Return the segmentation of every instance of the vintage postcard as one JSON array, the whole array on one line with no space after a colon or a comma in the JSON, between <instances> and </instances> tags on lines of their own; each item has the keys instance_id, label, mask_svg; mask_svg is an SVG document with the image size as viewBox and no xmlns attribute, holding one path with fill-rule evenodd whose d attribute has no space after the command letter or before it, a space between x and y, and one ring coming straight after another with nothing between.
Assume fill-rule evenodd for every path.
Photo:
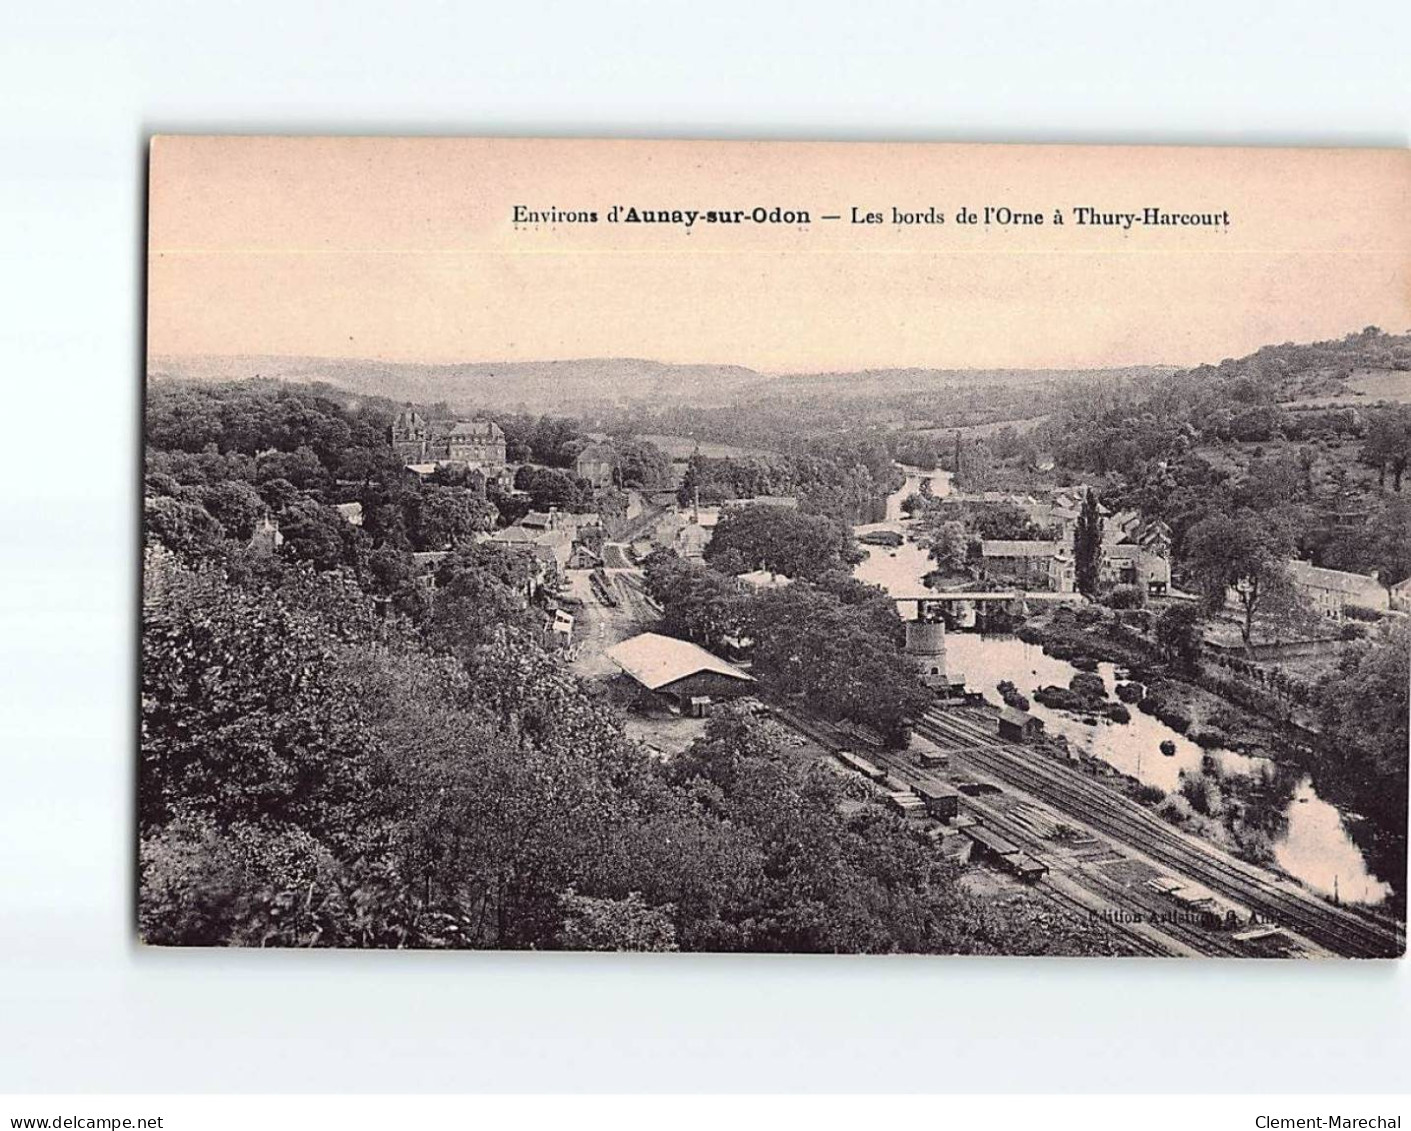
<instances>
[{"instance_id":1,"label":"vintage postcard","mask_svg":"<svg viewBox=\"0 0 1411 1131\"><path fill-rule=\"evenodd\" d=\"M151 142L137 924L152 945L1288 958L1401 956L1405 940L1411 532L1411 156L1399 151L876 144L159 136Z\"/></svg>"}]
</instances>

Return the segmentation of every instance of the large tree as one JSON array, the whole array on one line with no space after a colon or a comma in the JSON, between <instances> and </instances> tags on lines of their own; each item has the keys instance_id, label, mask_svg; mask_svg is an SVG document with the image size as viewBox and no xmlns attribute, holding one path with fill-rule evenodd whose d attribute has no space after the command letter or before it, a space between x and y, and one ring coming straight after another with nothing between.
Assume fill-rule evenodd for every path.
<instances>
[{"instance_id":1,"label":"large tree","mask_svg":"<svg viewBox=\"0 0 1411 1131\"><path fill-rule=\"evenodd\" d=\"M427 486L421 491L414 529L414 540L424 550L438 550L460 545L474 534L492 529L499 514L494 504L483 496L467 488Z\"/></svg>"},{"instance_id":2,"label":"large tree","mask_svg":"<svg viewBox=\"0 0 1411 1131\"><path fill-rule=\"evenodd\" d=\"M1085 493L1074 531L1075 580L1078 591L1090 599L1095 599L1099 592L1101 571L1103 522L1096 493L1089 488Z\"/></svg>"},{"instance_id":3,"label":"large tree","mask_svg":"<svg viewBox=\"0 0 1411 1131\"><path fill-rule=\"evenodd\" d=\"M1398 405L1390 408L1384 408L1370 414L1362 455L1362 461L1378 469L1380 485L1384 487L1388 470L1392 473L1395 492L1400 492L1403 477L1411 457L1411 407Z\"/></svg>"},{"instance_id":4,"label":"large tree","mask_svg":"<svg viewBox=\"0 0 1411 1131\"><path fill-rule=\"evenodd\" d=\"M669 633L692 641L710 649L720 649L727 636L741 633L746 615L746 598L738 582L708 567L684 560L670 550L659 550L650 555L645 562L645 582L648 593L663 608L663 624Z\"/></svg>"},{"instance_id":5,"label":"large tree","mask_svg":"<svg viewBox=\"0 0 1411 1131\"><path fill-rule=\"evenodd\" d=\"M734 551L749 569L764 569L793 578L813 579L827 571L853 564L863 556L857 549L850 530L841 522L821 515L807 514L785 507L751 504L733 508L721 518L706 551L707 561L714 561Z\"/></svg>"},{"instance_id":6,"label":"large tree","mask_svg":"<svg viewBox=\"0 0 1411 1131\"><path fill-rule=\"evenodd\" d=\"M866 723L893 740L899 740L909 722L919 716L931 698L898 644L899 632L880 631L875 612L866 604L848 605L832 594L798 582L780 589L763 592L752 601L750 610L755 646L754 673L770 686L784 693L801 695L815 709L827 715Z\"/></svg>"},{"instance_id":7,"label":"large tree","mask_svg":"<svg viewBox=\"0 0 1411 1131\"><path fill-rule=\"evenodd\" d=\"M1232 594L1241 611L1241 635L1247 649L1252 647L1253 626L1258 612L1289 593L1287 566L1292 543L1287 531L1277 515L1258 515L1246 509L1230 514L1220 514L1209 517L1196 524L1188 531L1185 542L1188 558L1211 609L1223 608Z\"/></svg>"},{"instance_id":8,"label":"large tree","mask_svg":"<svg viewBox=\"0 0 1411 1131\"><path fill-rule=\"evenodd\" d=\"M964 573L970 557L973 540L967 532L963 523L952 520L926 521L920 539L921 543L928 551L930 557L942 573L954 575Z\"/></svg>"},{"instance_id":9,"label":"large tree","mask_svg":"<svg viewBox=\"0 0 1411 1131\"><path fill-rule=\"evenodd\" d=\"M1169 661L1185 669L1193 669L1198 661L1202 647L1202 639L1199 610L1194 603L1183 602L1170 605L1162 611L1155 624L1155 634L1158 645Z\"/></svg>"}]
</instances>

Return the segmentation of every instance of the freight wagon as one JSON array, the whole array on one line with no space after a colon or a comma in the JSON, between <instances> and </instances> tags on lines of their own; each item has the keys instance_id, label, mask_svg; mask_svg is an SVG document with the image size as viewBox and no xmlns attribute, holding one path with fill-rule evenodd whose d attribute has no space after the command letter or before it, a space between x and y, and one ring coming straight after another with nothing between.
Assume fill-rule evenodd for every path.
<instances>
[{"instance_id":1,"label":"freight wagon","mask_svg":"<svg viewBox=\"0 0 1411 1131\"><path fill-rule=\"evenodd\" d=\"M886 772L875 765L867 759L848 750L840 750L835 754L839 761L848 768L874 781L882 781L887 777Z\"/></svg>"}]
</instances>

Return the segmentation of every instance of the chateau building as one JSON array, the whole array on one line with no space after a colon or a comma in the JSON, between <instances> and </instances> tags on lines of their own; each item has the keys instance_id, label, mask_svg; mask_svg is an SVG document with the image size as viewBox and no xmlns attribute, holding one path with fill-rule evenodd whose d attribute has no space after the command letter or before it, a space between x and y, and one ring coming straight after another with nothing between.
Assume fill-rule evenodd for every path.
<instances>
[{"instance_id":1,"label":"chateau building","mask_svg":"<svg viewBox=\"0 0 1411 1131\"><path fill-rule=\"evenodd\" d=\"M506 461L506 447L503 431L495 422L487 420L428 420L409 407L395 418L389 429L389 442L394 452L408 464L441 463L455 463L493 471L503 468Z\"/></svg>"}]
</instances>

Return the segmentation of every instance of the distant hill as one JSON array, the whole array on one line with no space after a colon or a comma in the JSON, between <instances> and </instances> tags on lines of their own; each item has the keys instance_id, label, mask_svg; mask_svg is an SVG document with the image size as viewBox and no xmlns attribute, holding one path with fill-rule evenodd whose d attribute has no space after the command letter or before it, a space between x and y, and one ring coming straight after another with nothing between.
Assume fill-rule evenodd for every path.
<instances>
[{"instance_id":1,"label":"distant hill","mask_svg":"<svg viewBox=\"0 0 1411 1131\"><path fill-rule=\"evenodd\" d=\"M290 382L326 382L353 392L424 404L445 402L457 410L482 409L577 412L642 403L710 406L731 403L768 384L772 379L743 366L677 365L637 359L594 359L530 362L486 362L434 365L367 360L277 356L155 356L149 359L148 380L236 381L258 377Z\"/></svg>"},{"instance_id":2,"label":"distant hill","mask_svg":"<svg viewBox=\"0 0 1411 1131\"><path fill-rule=\"evenodd\" d=\"M1156 368L1100 370L950 370L906 368L770 376L742 366L673 364L639 359L593 359L527 362L482 362L432 365L355 359L251 355L184 357L158 355L149 359L148 379L226 382L258 377L296 383L325 382L355 393L423 404L443 402L458 410L491 409L584 413L627 407L719 407L765 401L883 399L961 389L1054 387L1106 378L1124 379L1168 371Z\"/></svg>"},{"instance_id":3,"label":"distant hill","mask_svg":"<svg viewBox=\"0 0 1411 1131\"><path fill-rule=\"evenodd\" d=\"M964 387L1053 386L1097 380L1126 380L1155 377L1177 371L1175 367L1142 366L1106 369L934 369L912 368L872 369L781 376L765 390L769 396L826 395L849 397L879 397L930 392Z\"/></svg>"}]
</instances>

